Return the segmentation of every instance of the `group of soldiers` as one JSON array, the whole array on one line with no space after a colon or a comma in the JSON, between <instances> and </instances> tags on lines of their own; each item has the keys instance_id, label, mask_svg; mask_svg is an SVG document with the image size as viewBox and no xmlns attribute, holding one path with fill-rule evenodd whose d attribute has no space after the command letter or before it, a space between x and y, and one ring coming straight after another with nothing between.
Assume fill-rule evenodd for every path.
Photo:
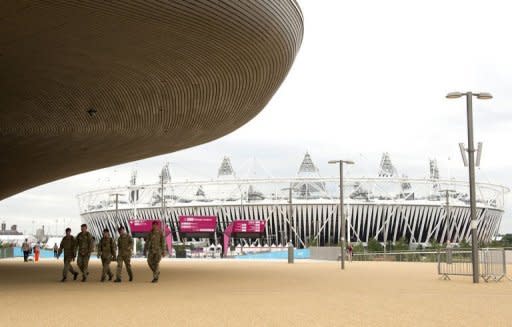
<instances>
[{"instance_id":1,"label":"group of soldiers","mask_svg":"<svg viewBox=\"0 0 512 327\"><path fill-rule=\"evenodd\" d=\"M111 236L108 229L103 230L103 235L98 244L97 252L98 258L101 258L102 268L101 282L105 281L107 276L112 281L113 274L110 268L110 263L117 260L116 278L113 282L122 282L121 276L123 263L126 265L126 269L130 282L133 281L133 274L130 263L133 249L133 239L126 231L124 227L118 227L119 236L116 243ZM82 282L86 282L89 274L88 265L91 253L94 251L94 238L88 230L86 224L82 224L80 233L74 238L71 234L71 229L67 228L58 250L58 258L64 251L64 265L62 282L66 282L68 273L72 274L75 281L79 274L70 263L76 259L77 264L82 274ZM157 221L152 223L152 229L147 238L144 249L145 256L147 253L147 262L153 273L153 283L158 282L160 272L159 267L160 260L165 254L166 248L164 234L160 229Z\"/></svg>"}]
</instances>

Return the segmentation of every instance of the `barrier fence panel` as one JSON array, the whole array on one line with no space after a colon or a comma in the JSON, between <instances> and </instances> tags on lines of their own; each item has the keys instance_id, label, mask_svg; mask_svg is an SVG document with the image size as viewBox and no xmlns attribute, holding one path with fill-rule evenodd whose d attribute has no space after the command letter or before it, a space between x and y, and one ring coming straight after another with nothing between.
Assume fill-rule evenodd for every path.
<instances>
[{"instance_id":1,"label":"barrier fence panel","mask_svg":"<svg viewBox=\"0 0 512 327\"><path fill-rule=\"evenodd\" d=\"M472 276L472 258L470 250L459 250L447 249L438 252L438 274L442 276L443 279L450 279L448 275Z\"/></svg>"},{"instance_id":2,"label":"barrier fence panel","mask_svg":"<svg viewBox=\"0 0 512 327\"><path fill-rule=\"evenodd\" d=\"M486 281L492 280L496 281L500 281L504 277L506 277L506 264L505 249L481 249L479 253L480 261L480 270L482 278Z\"/></svg>"},{"instance_id":3,"label":"barrier fence panel","mask_svg":"<svg viewBox=\"0 0 512 327\"><path fill-rule=\"evenodd\" d=\"M409 262L437 262L438 273L444 279L450 279L449 276L473 276L471 249L459 249L449 248L436 251L427 250L421 251L413 251L379 252L355 253L351 256L353 261L386 261ZM484 248L479 250L479 255L480 275L486 282L490 280L498 281L504 278L508 278L506 275L506 253L504 248Z\"/></svg>"},{"instance_id":4,"label":"barrier fence panel","mask_svg":"<svg viewBox=\"0 0 512 327\"><path fill-rule=\"evenodd\" d=\"M449 275L469 276L473 275L471 250L462 250L446 249L439 252L438 257L438 274L442 276L443 279L450 279ZM479 251L479 260L480 276L487 282L490 280L499 281L504 277L506 277L506 264L505 249L497 249L485 248L480 250Z\"/></svg>"},{"instance_id":5,"label":"barrier fence panel","mask_svg":"<svg viewBox=\"0 0 512 327\"><path fill-rule=\"evenodd\" d=\"M437 251L398 251L396 252L386 252L388 253L380 252L354 253L352 255L352 261L385 261L408 262L437 262Z\"/></svg>"}]
</instances>

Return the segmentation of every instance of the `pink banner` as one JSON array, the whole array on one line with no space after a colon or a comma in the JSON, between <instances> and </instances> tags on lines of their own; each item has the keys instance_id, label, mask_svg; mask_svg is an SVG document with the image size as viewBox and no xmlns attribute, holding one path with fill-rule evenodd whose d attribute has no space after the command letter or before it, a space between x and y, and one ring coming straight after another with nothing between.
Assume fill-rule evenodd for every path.
<instances>
[{"instance_id":1,"label":"pink banner","mask_svg":"<svg viewBox=\"0 0 512 327\"><path fill-rule=\"evenodd\" d=\"M259 220L237 220L233 222L233 226L232 233L263 233L264 231L265 225L265 221Z\"/></svg>"},{"instance_id":2,"label":"pink banner","mask_svg":"<svg viewBox=\"0 0 512 327\"><path fill-rule=\"evenodd\" d=\"M129 220L129 225L131 233L134 237L139 237L146 234L150 233L152 229L152 225L154 221L158 223L159 228L161 228L162 220ZM166 225L165 228L165 240L167 245L168 253L172 255L172 242L173 242L171 229Z\"/></svg>"},{"instance_id":3,"label":"pink banner","mask_svg":"<svg viewBox=\"0 0 512 327\"><path fill-rule=\"evenodd\" d=\"M129 224L130 230L132 234L141 233L147 233L151 232L153 222L156 221L158 224L159 228L161 228L161 220L133 220L129 220ZM165 225L165 229L166 235L170 233L171 231L169 227Z\"/></svg>"},{"instance_id":4,"label":"pink banner","mask_svg":"<svg viewBox=\"0 0 512 327\"><path fill-rule=\"evenodd\" d=\"M224 244L223 253L224 257L227 253L231 236L234 234L242 238L245 234L252 237L256 236L258 237L265 232L265 220L235 220L227 226L228 227L224 230L223 239L223 246Z\"/></svg>"},{"instance_id":5,"label":"pink banner","mask_svg":"<svg viewBox=\"0 0 512 327\"><path fill-rule=\"evenodd\" d=\"M214 233L216 230L217 220L217 216L179 216L179 229L180 233Z\"/></svg>"}]
</instances>

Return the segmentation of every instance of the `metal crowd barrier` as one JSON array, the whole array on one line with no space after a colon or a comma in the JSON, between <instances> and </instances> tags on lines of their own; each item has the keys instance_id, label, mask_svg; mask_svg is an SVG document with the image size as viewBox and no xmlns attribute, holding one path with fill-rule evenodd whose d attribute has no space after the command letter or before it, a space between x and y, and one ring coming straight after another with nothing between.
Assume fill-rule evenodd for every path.
<instances>
[{"instance_id":1,"label":"metal crowd barrier","mask_svg":"<svg viewBox=\"0 0 512 327\"><path fill-rule=\"evenodd\" d=\"M385 252L352 253L352 261L384 261L407 262L437 262L438 251L428 251L424 250L420 251L411 251L405 250L407 251Z\"/></svg>"},{"instance_id":2,"label":"metal crowd barrier","mask_svg":"<svg viewBox=\"0 0 512 327\"><path fill-rule=\"evenodd\" d=\"M499 281L507 275L506 264L505 249L482 249L479 251L480 259L480 271L482 278L486 281L492 280Z\"/></svg>"},{"instance_id":3,"label":"metal crowd barrier","mask_svg":"<svg viewBox=\"0 0 512 327\"><path fill-rule=\"evenodd\" d=\"M444 279L450 280L450 276L472 276L473 272L472 265L472 259L471 250L442 249L438 254L438 273ZM506 269L505 250L503 249L497 249L485 248L479 250L479 260L480 276L487 282L490 280L499 281L507 275Z\"/></svg>"}]
</instances>

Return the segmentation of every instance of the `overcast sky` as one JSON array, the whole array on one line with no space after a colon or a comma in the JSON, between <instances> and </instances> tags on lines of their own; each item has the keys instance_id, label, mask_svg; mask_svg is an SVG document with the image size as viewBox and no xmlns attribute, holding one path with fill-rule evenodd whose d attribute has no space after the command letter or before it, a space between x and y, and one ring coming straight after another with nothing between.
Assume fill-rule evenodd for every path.
<instances>
[{"instance_id":1,"label":"overcast sky","mask_svg":"<svg viewBox=\"0 0 512 327\"><path fill-rule=\"evenodd\" d=\"M18 223L25 231L32 232L33 222L37 225L45 224L52 233L66 224L76 228L80 222L76 194L99 188L129 183L130 171L137 168L140 182L149 183L156 182L162 165L168 161L174 179L213 178L224 155L230 155L235 170L249 169L255 161L273 176L291 176L295 174L305 151L309 151L323 176L336 175L335 168L327 166L326 161L335 158L353 159L358 163L347 172L351 176L376 176L382 151L389 152L394 164L401 173L420 178L428 176L428 158L437 158L442 178L455 177L463 179L468 177L460 158L458 142L467 142L465 104L464 99L446 100L445 93L452 91L489 91L495 96L491 101L474 100L475 141L485 142L478 180L512 186L512 155L507 146L510 140L512 121L512 48L509 35L512 30L511 5L505 1L353 1L301 0L300 4L304 15L305 32L303 44L293 67L282 86L261 114L240 129L214 142L174 153L74 176L29 190L0 202L0 219L10 224ZM507 194L506 210L501 226L501 232L512 232L511 195Z\"/></svg>"}]
</instances>

